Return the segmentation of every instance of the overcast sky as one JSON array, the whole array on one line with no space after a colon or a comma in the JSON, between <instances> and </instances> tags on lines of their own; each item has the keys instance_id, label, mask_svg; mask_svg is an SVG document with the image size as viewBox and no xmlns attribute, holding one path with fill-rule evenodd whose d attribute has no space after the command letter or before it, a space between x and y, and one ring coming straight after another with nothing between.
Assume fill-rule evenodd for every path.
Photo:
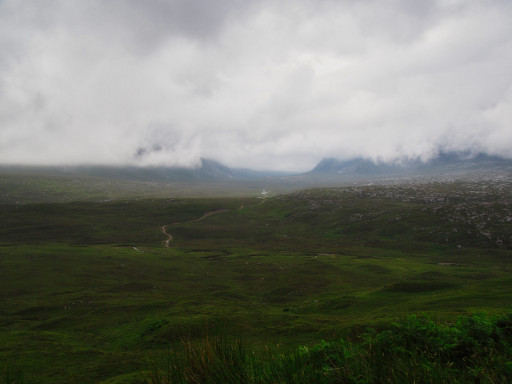
<instances>
[{"instance_id":1,"label":"overcast sky","mask_svg":"<svg viewBox=\"0 0 512 384\"><path fill-rule=\"evenodd\" d=\"M358 156L387 161L402 158L428 158L441 150L473 150L512 157L512 0L445 0L431 1L391 0L166 0L0 0L0 163L72 164L83 163L161 165L194 165L200 157L215 159L234 167L307 171L324 157L348 158Z\"/></svg>"}]
</instances>

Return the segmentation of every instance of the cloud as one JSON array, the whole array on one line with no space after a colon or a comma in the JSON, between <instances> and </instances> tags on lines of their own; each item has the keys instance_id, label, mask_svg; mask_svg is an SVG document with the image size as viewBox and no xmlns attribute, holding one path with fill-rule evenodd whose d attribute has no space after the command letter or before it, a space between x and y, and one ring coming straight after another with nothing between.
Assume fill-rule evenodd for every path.
<instances>
[{"instance_id":1,"label":"cloud","mask_svg":"<svg viewBox=\"0 0 512 384\"><path fill-rule=\"evenodd\" d=\"M490 0L479 2L446 1L412 2L403 0L371 1L304 0L276 2L268 0L245 2L239 0L205 1L124 1L0 0L0 121L0 163L80 163L196 165L200 157L211 157L232 166L274 169L308 170L325 155L343 158L358 156L384 160L406 157L428 157L440 150L479 150L512 157L509 147L512 75L512 4L506 1Z\"/></svg>"}]
</instances>

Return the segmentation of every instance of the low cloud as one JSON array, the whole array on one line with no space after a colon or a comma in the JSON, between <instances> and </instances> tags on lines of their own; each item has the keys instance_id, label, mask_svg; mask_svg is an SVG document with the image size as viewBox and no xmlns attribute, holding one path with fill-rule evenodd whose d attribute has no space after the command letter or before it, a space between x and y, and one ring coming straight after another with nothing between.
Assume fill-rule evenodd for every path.
<instances>
[{"instance_id":1,"label":"low cloud","mask_svg":"<svg viewBox=\"0 0 512 384\"><path fill-rule=\"evenodd\" d=\"M302 171L310 169L323 157L349 158L357 155L380 160L414 157L428 158L441 150L472 150L512 157L512 130L510 126L512 106L512 4L507 1L490 0L479 2L445 1L355 1L305 0L280 2L224 0L214 3L206 1L115 1L5 0L0 3L0 131L0 163L72 164L86 163L195 166L201 157L214 158L231 166Z\"/></svg>"}]
</instances>

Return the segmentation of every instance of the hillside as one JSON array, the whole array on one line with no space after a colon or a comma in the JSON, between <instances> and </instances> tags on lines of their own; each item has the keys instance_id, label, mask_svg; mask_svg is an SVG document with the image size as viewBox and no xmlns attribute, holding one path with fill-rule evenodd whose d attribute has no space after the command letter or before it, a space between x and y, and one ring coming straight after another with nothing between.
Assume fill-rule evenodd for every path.
<instances>
[{"instance_id":1,"label":"hillside","mask_svg":"<svg viewBox=\"0 0 512 384\"><path fill-rule=\"evenodd\" d=\"M502 182L427 183L410 185L358 186L306 190L267 198L180 199L176 198L0 205L0 289L2 300L0 306L0 360L24 370L27 383L108 383L134 382L168 357L168 348L179 349L183 338L195 343L204 336L238 335L252 352L261 353L266 347L279 348L278 355L303 346L312 346L322 339L335 340L349 335L360 336L368 326L381 329L411 313L430 315L441 323L454 323L458 316L484 310L491 314L502 314L511 308L512 183ZM162 232L164 225L172 240Z\"/></svg>"}]
</instances>

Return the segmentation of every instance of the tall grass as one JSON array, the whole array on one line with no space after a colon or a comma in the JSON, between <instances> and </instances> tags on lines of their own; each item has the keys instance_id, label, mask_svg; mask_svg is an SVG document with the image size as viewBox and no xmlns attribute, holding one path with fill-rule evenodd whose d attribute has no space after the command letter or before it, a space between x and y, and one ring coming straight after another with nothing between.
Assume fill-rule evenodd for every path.
<instances>
[{"instance_id":1,"label":"tall grass","mask_svg":"<svg viewBox=\"0 0 512 384\"><path fill-rule=\"evenodd\" d=\"M12 367L6 363L2 363L4 364L0 364L0 384L22 384L25 382L22 374L19 370Z\"/></svg>"},{"instance_id":2,"label":"tall grass","mask_svg":"<svg viewBox=\"0 0 512 384\"><path fill-rule=\"evenodd\" d=\"M353 340L324 341L310 348L302 347L291 353L285 354L275 351L259 354L250 351L237 339L229 339L225 337L207 337L198 342L183 340L180 350L170 352L166 369L153 371L146 382L153 384L195 383L358 383L512 383L512 314L494 317L480 313L459 318L456 323L449 325L438 324L426 317L411 316L382 330L371 329Z\"/></svg>"},{"instance_id":3,"label":"tall grass","mask_svg":"<svg viewBox=\"0 0 512 384\"><path fill-rule=\"evenodd\" d=\"M162 369L155 368L148 376L148 382L155 384L184 383L241 383L249 381L247 366L250 366L250 355L239 339L228 340L227 338L218 336L212 337L206 336L197 343L187 339L182 339L180 351L169 351L166 367Z\"/></svg>"}]
</instances>

